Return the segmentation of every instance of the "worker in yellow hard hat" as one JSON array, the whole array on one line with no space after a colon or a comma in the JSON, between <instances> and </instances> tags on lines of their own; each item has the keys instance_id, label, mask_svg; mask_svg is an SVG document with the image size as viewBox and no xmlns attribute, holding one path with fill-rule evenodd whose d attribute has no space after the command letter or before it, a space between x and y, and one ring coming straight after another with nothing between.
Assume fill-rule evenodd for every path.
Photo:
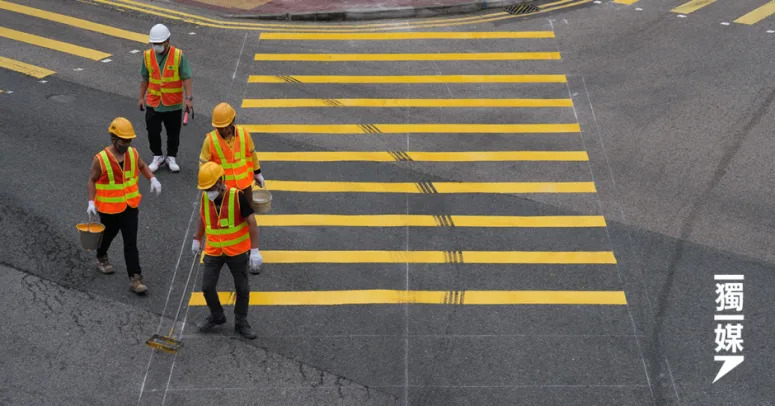
<instances>
[{"instance_id":1,"label":"worker in yellow hard hat","mask_svg":"<svg viewBox=\"0 0 775 406\"><path fill-rule=\"evenodd\" d=\"M204 267L202 283L202 291L211 314L199 326L200 331L206 331L217 325L223 324L227 321L218 297L217 286L220 271L224 263L227 264L233 277L236 292L235 315L235 331L247 339L257 338L247 320L250 290L247 272L248 268L254 273L258 273L262 264L262 258L258 248L258 229L250 202L240 190L226 186L224 169L214 162L207 162L200 166L198 178L198 189L203 190L197 231L192 242L192 252L195 256L200 251L202 236L206 237L204 252Z\"/></svg>"},{"instance_id":2,"label":"worker in yellow hard hat","mask_svg":"<svg viewBox=\"0 0 775 406\"><path fill-rule=\"evenodd\" d=\"M236 188L244 192L247 196L251 196L251 192L254 181L259 186L263 188L265 184L258 158L251 135L241 126L235 124L236 110L226 102L218 104L213 110L212 117L212 126L216 128L206 135L200 154L200 164L211 161L221 165L225 173L225 186Z\"/></svg>"},{"instance_id":3,"label":"worker in yellow hard hat","mask_svg":"<svg viewBox=\"0 0 775 406\"><path fill-rule=\"evenodd\" d=\"M161 191L161 185L146 164L140 157L136 149L130 146L132 141L136 136L132 125L126 118L118 117L112 121L108 129L112 144L96 154L91 166L88 187L89 200L87 214L101 217L100 221L105 227L100 247L97 251L97 267L103 274L110 274L114 272L107 255L111 243L120 230L122 235L127 272L130 279L130 289L139 295L149 290L143 281L136 241L138 226L138 207L142 197L138 188L139 173L151 181L150 190L158 195Z\"/></svg>"}]
</instances>

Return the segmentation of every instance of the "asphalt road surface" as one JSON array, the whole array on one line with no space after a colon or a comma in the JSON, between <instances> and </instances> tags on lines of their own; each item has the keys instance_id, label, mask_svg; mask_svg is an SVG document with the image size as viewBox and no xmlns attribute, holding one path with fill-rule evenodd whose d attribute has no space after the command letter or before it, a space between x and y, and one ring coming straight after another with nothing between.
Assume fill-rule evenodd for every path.
<instances>
[{"instance_id":1,"label":"asphalt road surface","mask_svg":"<svg viewBox=\"0 0 775 406\"><path fill-rule=\"evenodd\" d=\"M318 24L223 20L165 3L102 0L72 2L0 0L0 301L7 321L0 331L0 404L17 404L622 405L775 405L773 324L775 216L773 208L773 98L772 42L775 38L775 5L765 0L711 1L651 0L545 5L541 13L522 17L490 12L447 19ZM118 237L109 253L118 272L107 276L94 269L94 253L81 249L74 225L86 219L88 169L93 155L108 144L107 124L118 115L130 118L139 136L133 143L147 163L151 160L143 117L136 104L141 58L148 29L157 22L166 23L192 64L196 118L181 131L180 173L158 170L163 194L155 196L141 179L139 250L149 293L140 298L129 291ZM250 320L260 337L248 342L233 333L231 307L227 307L228 324L206 335L192 324L208 314L200 293L201 266L189 251L199 196L196 186L197 160L213 107L223 100L238 108L237 122L251 130L273 200L271 214L258 216L264 271L251 277ZM185 345L175 356L150 349L144 340L172 329ZM737 308L717 310L718 275L742 275L743 299L732 290L722 303ZM744 361L713 383L723 364L715 356L742 356ZM218 289L228 302L234 285L224 269Z\"/></svg>"}]
</instances>

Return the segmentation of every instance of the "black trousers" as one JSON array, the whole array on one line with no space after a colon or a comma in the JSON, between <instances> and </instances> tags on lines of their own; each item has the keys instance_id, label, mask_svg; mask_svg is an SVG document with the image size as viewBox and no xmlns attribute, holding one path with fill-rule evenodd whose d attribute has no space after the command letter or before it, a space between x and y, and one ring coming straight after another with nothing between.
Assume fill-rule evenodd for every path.
<instances>
[{"instance_id":1,"label":"black trousers","mask_svg":"<svg viewBox=\"0 0 775 406\"><path fill-rule=\"evenodd\" d=\"M137 244L138 217L139 209L129 207L124 211L117 214L109 214L99 213L101 222L105 227L101 244L97 251L97 258L105 258L113 240L120 230L122 235L124 252L124 256L127 272L130 278L135 274L141 274Z\"/></svg>"},{"instance_id":2,"label":"black trousers","mask_svg":"<svg viewBox=\"0 0 775 406\"><path fill-rule=\"evenodd\" d=\"M179 110L164 112L157 112L151 107L147 107L145 117L150 146L150 148L154 156L163 156L162 148L161 133L163 124L167 134L167 156L176 157L178 150L182 120L182 114L183 110Z\"/></svg>"},{"instance_id":3,"label":"black trousers","mask_svg":"<svg viewBox=\"0 0 775 406\"><path fill-rule=\"evenodd\" d=\"M247 315L248 311L250 290L247 271L249 258L248 253L235 256L220 255L222 256L204 256L204 267L202 283L202 291L211 314L212 318L221 320L224 316L224 312L218 297L217 290L217 284L219 277L220 271L224 263L228 266L234 280L236 295L236 301L234 311L236 325L247 324Z\"/></svg>"}]
</instances>

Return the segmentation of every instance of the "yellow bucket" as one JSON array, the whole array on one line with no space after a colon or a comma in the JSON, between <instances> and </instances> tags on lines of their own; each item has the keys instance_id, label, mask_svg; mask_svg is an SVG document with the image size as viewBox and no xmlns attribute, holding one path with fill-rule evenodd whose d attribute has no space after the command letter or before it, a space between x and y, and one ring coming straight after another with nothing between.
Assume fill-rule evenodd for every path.
<instances>
[{"instance_id":1,"label":"yellow bucket","mask_svg":"<svg viewBox=\"0 0 775 406\"><path fill-rule=\"evenodd\" d=\"M255 212L259 214L263 214L267 213L271 211L271 206L272 196L270 192L266 189L254 188L252 192L252 197L251 206Z\"/></svg>"},{"instance_id":2,"label":"yellow bucket","mask_svg":"<svg viewBox=\"0 0 775 406\"><path fill-rule=\"evenodd\" d=\"M81 244L83 248L88 250L99 249L105 228L104 224L91 222L89 223L80 223L76 225L78 231Z\"/></svg>"}]
</instances>

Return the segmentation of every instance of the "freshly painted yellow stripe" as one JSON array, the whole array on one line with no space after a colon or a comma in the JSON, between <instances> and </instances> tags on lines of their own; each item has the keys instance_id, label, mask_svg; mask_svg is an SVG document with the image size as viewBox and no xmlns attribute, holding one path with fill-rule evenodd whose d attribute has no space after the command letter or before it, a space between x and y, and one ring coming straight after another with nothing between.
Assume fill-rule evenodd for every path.
<instances>
[{"instance_id":1,"label":"freshly painted yellow stripe","mask_svg":"<svg viewBox=\"0 0 775 406\"><path fill-rule=\"evenodd\" d=\"M311 192L324 193L328 192L351 193L397 193L426 194L479 193L505 194L514 193L596 193L594 182L433 182L421 183L399 182L338 182L316 181L294 181L266 180L266 187L270 190L292 192Z\"/></svg>"},{"instance_id":2,"label":"freshly painted yellow stripe","mask_svg":"<svg viewBox=\"0 0 775 406\"><path fill-rule=\"evenodd\" d=\"M306 151L304 152L258 152L259 161L323 162L360 161L383 162L400 161L405 160L431 162L467 162L490 161L589 161L587 151L482 151L460 152L398 152L394 153L378 151L374 152L366 151Z\"/></svg>"},{"instance_id":3,"label":"freshly painted yellow stripe","mask_svg":"<svg viewBox=\"0 0 775 406\"><path fill-rule=\"evenodd\" d=\"M772 0L767 3L748 13L735 20L734 22L737 23L749 25L752 25L770 16L775 13L775 0Z\"/></svg>"},{"instance_id":4,"label":"freshly painted yellow stripe","mask_svg":"<svg viewBox=\"0 0 775 406\"><path fill-rule=\"evenodd\" d=\"M369 53L353 54L255 54L254 61L296 61L319 62L368 61L456 61L460 60L471 61L516 60L561 60L560 52L498 52L494 53L441 53L373 54Z\"/></svg>"},{"instance_id":5,"label":"freshly painted yellow stripe","mask_svg":"<svg viewBox=\"0 0 775 406\"><path fill-rule=\"evenodd\" d=\"M619 4L621 4L630 5L635 3L640 0L615 0L612 2Z\"/></svg>"},{"instance_id":6,"label":"freshly painted yellow stripe","mask_svg":"<svg viewBox=\"0 0 775 406\"><path fill-rule=\"evenodd\" d=\"M426 39L518 39L555 38L554 31L533 31L499 32L443 32L401 32L379 33L328 33L324 32L304 33L281 32L269 33L261 33L260 40L306 40L341 41L380 40L403 40Z\"/></svg>"},{"instance_id":7,"label":"freshly painted yellow stripe","mask_svg":"<svg viewBox=\"0 0 775 406\"><path fill-rule=\"evenodd\" d=\"M573 133L580 132L580 124L359 124L324 124L320 125L292 124L250 124L242 126L248 131L256 133L307 133L340 134L385 133Z\"/></svg>"},{"instance_id":8,"label":"freshly painted yellow stripe","mask_svg":"<svg viewBox=\"0 0 775 406\"><path fill-rule=\"evenodd\" d=\"M74 55L93 60L99 60L107 58L110 54L88 48L35 35L2 27L0 27L0 36L14 40Z\"/></svg>"},{"instance_id":9,"label":"freshly painted yellow stripe","mask_svg":"<svg viewBox=\"0 0 775 406\"><path fill-rule=\"evenodd\" d=\"M47 11L0 0L0 9L18 13L51 21L56 22L99 33L115 37L148 44L148 36L145 34L137 33L125 30L62 14Z\"/></svg>"},{"instance_id":10,"label":"freshly painted yellow stripe","mask_svg":"<svg viewBox=\"0 0 775 406\"><path fill-rule=\"evenodd\" d=\"M54 71L12 59L0 56L0 68L3 68L11 70L30 76L40 79L56 73Z\"/></svg>"},{"instance_id":11,"label":"freshly painted yellow stripe","mask_svg":"<svg viewBox=\"0 0 775 406\"><path fill-rule=\"evenodd\" d=\"M672 9L671 12L682 14L689 14L700 9L717 1L715 0L693 0Z\"/></svg>"},{"instance_id":12,"label":"freshly painted yellow stripe","mask_svg":"<svg viewBox=\"0 0 775 406\"><path fill-rule=\"evenodd\" d=\"M530 228L534 227L547 228L605 227L606 223L603 216L482 216L460 215L443 216L394 214L390 215L344 215L322 214L295 214L291 215L255 215L258 226L273 227L318 226L343 227L491 227L514 228Z\"/></svg>"},{"instance_id":13,"label":"freshly painted yellow stripe","mask_svg":"<svg viewBox=\"0 0 775 406\"><path fill-rule=\"evenodd\" d=\"M538 5L538 8L541 9L557 6L570 3L574 1L575 0L561 0L550 3L542 4L543 5Z\"/></svg>"},{"instance_id":14,"label":"freshly painted yellow stripe","mask_svg":"<svg viewBox=\"0 0 775 406\"><path fill-rule=\"evenodd\" d=\"M437 84L456 83L567 83L566 75L558 74L550 74L548 75L416 75L394 76L379 76L361 75L357 76L339 75L296 75L292 76L270 75L250 75L247 83L277 83L300 84L330 84L334 83L361 84L379 83L383 84L424 83Z\"/></svg>"},{"instance_id":15,"label":"freshly painted yellow stripe","mask_svg":"<svg viewBox=\"0 0 775 406\"><path fill-rule=\"evenodd\" d=\"M375 250L353 251L284 251L262 250L263 262L269 264L276 263L437 263L508 264L615 264L616 260L612 251L456 251L393 251Z\"/></svg>"},{"instance_id":16,"label":"freshly painted yellow stripe","mask_svg":"<svg viewBox=\"0 0 775 406\"><path fill-rule=\"evenodd\" d=\"M294 291L250 292L249 306L324 306L347 305L386 304L472 305L627 305L626 297L624 291L574 291L552 290L548 291L528 290L476 290L454 291L416 291L394 290L341 290L337 291ZM232 292L217 292L222 305L234 306L236 302L236 294ZM202 292L192 292L188 306L207 306Z\"/></svg>"},{"instance_id":17,"label":"freshly painted yellow stripe","mask_svg":"<svg viewBox=\"0 0 775 406\"><path fill-rule=\"evenodd\" d=\"M458 108L539 107L573 107L572 99L243 99L242 108L296 108L319 107L400 107L437 108L441 107Z\"/></svg>"}]
</instances>

